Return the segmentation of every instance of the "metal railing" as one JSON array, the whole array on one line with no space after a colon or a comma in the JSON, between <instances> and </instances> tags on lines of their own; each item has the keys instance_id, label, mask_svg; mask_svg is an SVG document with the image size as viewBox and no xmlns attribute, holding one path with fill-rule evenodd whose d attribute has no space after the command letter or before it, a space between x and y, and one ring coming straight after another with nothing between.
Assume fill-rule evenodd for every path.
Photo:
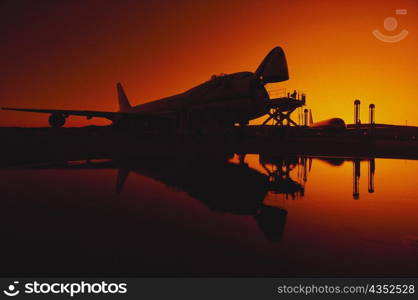
<instances>
[{"instance_id":1,"label":"metal railing","mask_svg":"<svg viewBox=\"0 0 418 300\"><path fill-rule=\"evenodd\" d=\"M270 99L282 98L286 97L288 98L292 98L297 100L306 101L306 94L302 91L298 91L294 90L291 92L290 92L285 88L275 88L277 89L272 89L267 91Z\"/></svg>"},{"instance_id":2,"label":"metal railing","mask_svg":"<svg viewBox=\"0 0 418 300\"><path fill-rule=\"evenodd\" d=\"M269 98L272 99L284 97L288 96L286 95L288 94L286 89L284 88L278 88L274 89L268 90Z\"/></svg>"}]
</instances>

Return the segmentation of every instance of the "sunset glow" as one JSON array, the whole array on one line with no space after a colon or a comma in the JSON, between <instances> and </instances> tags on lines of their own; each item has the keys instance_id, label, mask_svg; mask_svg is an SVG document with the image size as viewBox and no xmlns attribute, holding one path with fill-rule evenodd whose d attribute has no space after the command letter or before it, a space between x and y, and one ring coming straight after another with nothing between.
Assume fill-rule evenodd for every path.
<instances>
[{"instance_id":1,"label":"sunset glow","mask_svg":"<svg viewBox=\"0 0 418 300\"><path fill-rule=\"evenodd\" d=\"M361 120L367 122L367 108L370 103L376 104L376 122L381 123L417 125L418 95L417 77L418 65L418 0L389 1L329 1L299 1L183 1L174 3L169 1L37 1L1 2L1 56L2 76L0 106L117 111L115 85L119 80L123 83L132 104L139 104L184 91L208 79L213 74L255 70L268 51L279 44L286 53L290 75L290 81L275 84L269 88L296 89L307 93L307 106L312 109L315 121L335 117L343 118L347 123L352 123L354 98L362 101ZM47 115L13 112L1 112L0 126L47 126ZM386 43L377 39L371 32L376 29L387 35L394 35L405 29L410 33L399 43ZM70 117L66 126L83 126L93 124L108 124L106 120ZM385 29L384 22L387 17L394 17L398 21L397 28L392 31ZM407 9L407 15L395 15L395 9Z\"/></svg>"}]
</instances>

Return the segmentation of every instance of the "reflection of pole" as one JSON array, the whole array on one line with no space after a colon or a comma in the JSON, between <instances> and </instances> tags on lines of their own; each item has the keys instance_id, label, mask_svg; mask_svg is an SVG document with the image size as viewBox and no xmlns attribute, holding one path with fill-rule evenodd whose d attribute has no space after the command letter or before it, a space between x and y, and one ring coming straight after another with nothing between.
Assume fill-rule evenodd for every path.
<instances>
[{"instance_id":1,"label":"reflection of pole","mask_svg":"<svg viewBox=\"0 0 418 300\"><path fill-rule=\"evenodd\" d=\"M375 161L373 158L368 161L368 192L370 193L374 193L374 183L375 165Z\"/></svg>"},{"instance_id":2,"label":"reflection of pole","mask_svg":"<svg viewBox=\"0 0 418 300\"><path fill-rule=\"evenodd\" d=\"M308 161L307 157L303 157L303 182L306 182L307 180L307 159Z\"/></svg>"},{"instance_id":3,"label":"reflection of pole","mask_svg":"<svg viewBox=\"0 0 418 300\"><path fill-rule=\"evenodd\" d=\"M359 187L360 169L360 160L357 159L353 161L353 199L359 199Z\"/></svg>"}]
</instances>

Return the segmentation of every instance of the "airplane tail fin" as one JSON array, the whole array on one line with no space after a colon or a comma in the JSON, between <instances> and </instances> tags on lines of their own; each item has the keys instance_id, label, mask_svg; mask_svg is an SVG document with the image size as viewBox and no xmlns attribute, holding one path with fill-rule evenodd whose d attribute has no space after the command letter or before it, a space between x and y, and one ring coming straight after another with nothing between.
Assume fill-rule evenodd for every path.
<instances>
[{"instance_id":1,"label":"airplane tail fin","mask_svg":"<svg viewBox=\"0 0 418 300\"><path fill-rule=\"evenodd\" d=\"M284 51L281 47L276 47L270 51L256 70L255 75L262 80L264 84L268 83L285 81L289 79L287 63Z\"/></svg>"},{"instance_id":2,"label":"airplane tail fin","mask_svg":"<svg viewBox=\"0 0 418 300\"><path fill-rule=\"evenodd\" d=\"M126 112L130 110L131 108L131 106L127 97L125 93L121 83L117 83L117 89L119 105L119 111L122 112Z\"/></svg>"}]
</instances>

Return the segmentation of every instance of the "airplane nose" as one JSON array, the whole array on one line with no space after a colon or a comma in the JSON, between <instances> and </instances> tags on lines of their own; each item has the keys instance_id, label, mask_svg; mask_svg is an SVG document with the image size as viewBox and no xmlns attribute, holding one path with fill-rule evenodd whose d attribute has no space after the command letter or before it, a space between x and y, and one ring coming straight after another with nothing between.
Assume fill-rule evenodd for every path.
<instances>
[{"instance_id":1,"label":"airplane nose","mask_svg":"<svg viewBox=\"0 0 418 300\"><path fill-rule=\"evenodd\" d=\"M255 72L256 77L263 81L264 84L269 83L285 81L289 79L287 63L284 51L281 47L276 47L272 49L264 59Z\"/></svg>"}]
</instances>

